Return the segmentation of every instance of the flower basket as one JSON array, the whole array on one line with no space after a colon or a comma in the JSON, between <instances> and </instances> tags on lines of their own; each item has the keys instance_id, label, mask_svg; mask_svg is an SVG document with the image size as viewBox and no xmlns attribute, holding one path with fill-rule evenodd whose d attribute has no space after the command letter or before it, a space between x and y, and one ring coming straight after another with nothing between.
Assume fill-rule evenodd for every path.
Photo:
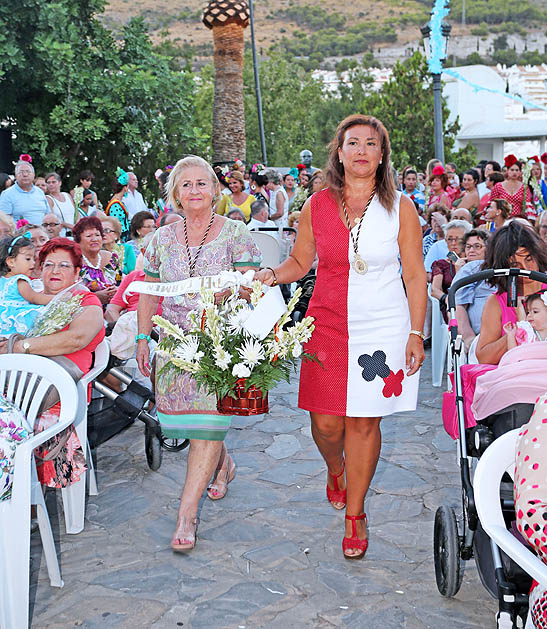
<instances>
[{"instance_id":1,"label":"flower basket","mask_svg":"<svg viewBox=\"0 0 547 629\"><path fill-rule=\"evenodd\" d=\"M217 400L217 409L219 413L229 415L239 415L246 416L264 414L269 411L268 402L268 393L264 393L252 384L245 392L246 378L241 378L236 381L234 388L235 397L225 396Z\"/></svg>"},{"instance_id":2,"label":"flower basket","mask_svg":"<svg viewBox=\"0 0 547 629\"><path fill-rule=\"evenodd\" d=\"M249 303L239 298L237 292L216 305L213 290L201 290L201 309L188 313L186 330L157 315L151 320L163 330L163 337L156 349L156 354L168 360L158 371L159 375L166 370L191 374L197 384L209 394L216 396L218 413L232 415L256 415L268 412L268 392L282 379L288 382L291 370L296 369L301 359L319 362L315 355L304 351L302 345L310 339L314 329L313 317L307 317L289 326L290 315L301 294L301 288L297 290L287 306L283 303L283 312L275 322L271 322L272 328L259 330L253 326L253 319L263 321L265 298L264 286L258 281L254 281ZM272 308L273 320L279 315Z\"/></svg>"}]
</instances>

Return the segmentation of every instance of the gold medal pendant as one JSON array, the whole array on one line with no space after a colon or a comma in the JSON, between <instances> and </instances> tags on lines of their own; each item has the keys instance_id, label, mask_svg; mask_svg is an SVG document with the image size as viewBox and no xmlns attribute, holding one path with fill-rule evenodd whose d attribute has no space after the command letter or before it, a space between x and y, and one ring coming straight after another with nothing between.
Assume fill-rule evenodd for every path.
<instances>
[{"instance_id":1,"label":"gold medal pendant","mask_svg":"<svg viewBox=\"0 0 547 629\"><path fill-rule=\"evenodd\" d=\"M361 275L366 274L368 270L368 266L365 260L363 260L356 252L355 257L353 263L353 267L356 272Z\"/></svg>"}]
</instances>

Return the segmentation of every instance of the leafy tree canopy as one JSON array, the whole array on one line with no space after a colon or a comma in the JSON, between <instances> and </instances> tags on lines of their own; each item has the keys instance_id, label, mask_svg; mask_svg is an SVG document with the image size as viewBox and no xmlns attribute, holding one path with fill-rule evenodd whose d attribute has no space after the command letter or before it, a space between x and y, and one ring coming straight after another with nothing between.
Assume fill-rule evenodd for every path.
<instances>
[{"instance_id":1,"label":"leafy tree canopy","mask_svg":"<svg viewBox=\"0 0 547 629\"><path fill-rule=\"evenodd\" d=\"M192 73L172 69L168 59L153 49L143 21L136 18L127 24L120 39L116 40L96 17L104 8L104 0L61 0L45 3L38 0L19 0L16 4L0 3L0 22L10 25L0 33L0 120L9 124L14 133L14 153L31 153L37 171L56 169L74 185L78 171L89 167L97 176L95 186L103 199L108 200L116 167L131 168L144 178L177 156L189 152L200 152L203 148L202 134L195 124L193 102L195 86Z\"/></svg>"}]
</instances>

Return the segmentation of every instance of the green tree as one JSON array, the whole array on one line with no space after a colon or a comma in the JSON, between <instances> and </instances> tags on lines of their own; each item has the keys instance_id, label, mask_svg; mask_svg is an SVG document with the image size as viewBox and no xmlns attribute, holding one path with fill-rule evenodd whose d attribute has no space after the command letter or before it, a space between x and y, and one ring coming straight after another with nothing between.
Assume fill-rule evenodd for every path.
<instances>
[{"instance_id":1,"label":"green tree","mask_svg":"<svg viewBox=\"0 0 547 629\"><path fill-rule=\"evenodd\" d=\"M9 8L5 2L0 7L0 20L11 25L0 35L0 76L2 83L2 98L0 102L0 120L8 123L13 130L15 153L24 152L32 154L36 170L57 169L73 184L79 169L90 168L97 176L96 187L103 201L107 201L116 166L134 169L141 178L152 180L151 173L185 153L199 151L203 146L202 134L195 124L193 99L195 87L191 73L173 70L168 60L154 51L142 19L128 22L118 42L97 18L105 6L102 0L58 0L49 4L33 0L20 0ZM157 195L157 188L149 192Z\"/></svg>"},{"instance_id":2,"label":"green tree","mask_svg":"<svg viewBox=\"0 0 547 629\"><path fill-rule=\"evenodd\" d=\"M407 164L413 164L423 170L430 158L434 157L434 130L433 97L431 78L425 59L418 51L409 58L395 65L391 79L383 85L381 89L366 96L363 102L361 111L375 115L384 123L390 135L392 154L395 165L400 168ZM472 146L456 153L453 150L456 135L459 129L458 121L448 122L449 110L443 98L443 111L445 159L460 164L474 159Z\"/></svg>"}]
</instances>

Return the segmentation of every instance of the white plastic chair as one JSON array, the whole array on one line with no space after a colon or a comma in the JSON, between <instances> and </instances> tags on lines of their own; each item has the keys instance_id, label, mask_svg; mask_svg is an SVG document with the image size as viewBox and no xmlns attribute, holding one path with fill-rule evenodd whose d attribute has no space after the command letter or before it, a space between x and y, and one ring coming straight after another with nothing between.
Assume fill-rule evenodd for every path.
<instances>
[{"instance_id":1,"label":"white plastic chair","mask_svg":"<svg viewBox=\"0 0 547 629\"><path fill-rule=\"evenodd\" d=\"M432 385L438 387L442 385L445 362L447 359L449 336L448 326L444 321L440 308L439 300L431 295L431 285L428 285L428 295L431 305L431 344L432 366Z\"/></svg>"},{"instance_id":2,"label":"white plastic chair","mask_svg":"<svg viewBox=\"0 0 547 629\"><path fill-rule=\"evenodd\" d=\"M88 469L87 474L90 495L97 495L98 491L95 472L90 448L87 437L88 385L102 373L107 366L109 358L109 345L106 339L103 339L94 352L94 365L91 370L80 379L77 384L78 396L78 405L77 418L74 425L81 445L86 457L86 461ZM80 533L84 527L86 485L84 477L84 482L77 482L61 490L63 502L66 532L70 534Z\"/></svg>"},{"instance_id":3,"label":"white plastic chair","mask_svg":"<svg viewBox=\"0 0 547 629\"><path fill-rule=\"evenodd\" d=\"M547 566L528 548L520 542L507 530L503 516L500 501L500 484L502 476L506 471L514 480L515 456L515 448L518 435L520 429L515 429L503 435L494 441L486 450L478 462L474 477L474 496L479 518L483 528L494 543L498 546L544 588L547 589Z\"/></svg>"},{"instance_id":4,"label":"white plastic chair","mask_svg":"<svg viewBox=\"0 0 547 629\"><path fill-rule=\"evenodd\" d=\"M74 422L78 406L78 396L76 386L70 375L59 364L40 356L9 354L0 356L0 392L22 410L30 425L34 425L39 408L50 386L54 386L59 394L61 405L60 417L57 423L18 445L15 456L14 479L11 498L0 502L0 571L2 584L0 588L0 628L5 629L22 629L28 627L29 615L30 514L32 503L37 506L38 522L51 585L57 587L63 586L52 532L41 487L38 480L33 452L36 447L60 432Z\"/></svg>"},{"instance_id":5,"label":"white plastic chair","mask_svg":"<svg viewBox=\"0 0 547 629\"><path fill-rule=\"evenodd\" d=\"M278 239L268 233L263 233L252 229L250 232L253 239L262 254L262 267L275 267L280 264L281 254L281 248Z\"/></svg>"}]
</instances>

